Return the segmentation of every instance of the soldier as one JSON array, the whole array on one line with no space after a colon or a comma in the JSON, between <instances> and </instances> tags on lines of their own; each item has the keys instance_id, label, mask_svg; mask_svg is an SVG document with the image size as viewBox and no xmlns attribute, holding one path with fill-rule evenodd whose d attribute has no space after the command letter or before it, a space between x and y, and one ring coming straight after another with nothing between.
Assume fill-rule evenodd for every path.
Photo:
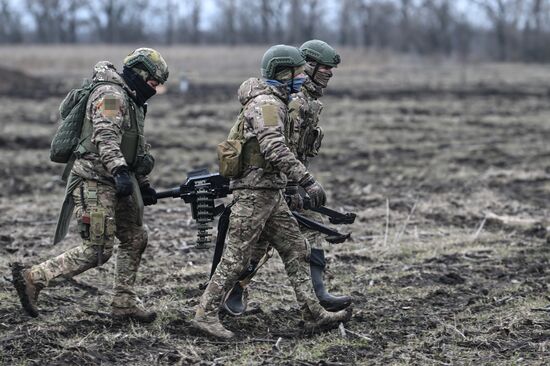
<instances>
[{"instance_id":1,"label":"soldier","mask_svg":"<svg viewBox=\"0 0 550 366\"><path fill-rule=\"evenodd\" d=\"M120 240L116 266L115 288L111 313L115 319L132 319L143 322L153 322L157 314L142 308L133 289L141 257L147 244L147 233L142 223L144 203L151 204L156 202L155 190L150 186L147 176L153 168L154 160L148 152L149 148L143 136L146 101L156 93L157 86L166 82L168 75L168 66L158 51L148 48L139 48L124 58L123 74L119 74L112 63L103 60L95 65L92 82L93 88L87 101L80 142L75 152L75 159L67 184L67 190L54 242L58 242L65 236L70 215L75 207L75 214L83 241L80 245L58 256L28 268L16 262L12 268L14 284L24 310L33 317L39 316L36 304L39 292L54 279L60 277L72 277L106 262L111 256L115 237Z\"/></svg>"},{"instance_id":2,"label":"soldier","mask_svg":"<svg viewBox=\"0 0 550 366\"><path fill-rule=\"evenodd\" d=\"M242 157L243 172L230 182L235 196L230 219L227 244L222 258L201 298L192 324L198 329L216 337L231 338L235 335L222 325L218 316L219 307L224 293L233 285L247 265L254 247L260 242L269 242L279 253L301 308L303 317L308 327L318 327L333 326L350 318L351 312L345 311L330 313L323 309L315 297L309 274L308 257L309 251L308 242L301 235L297 223L289 209L283 193L288 177L304 188L317 206L325 202L325 191L308 172L305 166L296 158L287 145L292 129L289 125L287 104L291 93L298 92L305 78L303 72L305 61L297 48L284 45L278 45L270 48L262 58L262 79L252 78L245 81L239 88L239 100L243 106L237 122L230 133L229 141L235 134L243 138Z\"/></svg>"},{"instance_id":3,"label":"soldier","mask_svg":"<svg viewBox=\"0 0 550 366\"><path fill-rule=\"evenodd\" d=\"M319 125L319 117L323 107L319 99L333 74L332 69L340 63L340 57L333 48L325 42L320 40L311 40L304 43L299 49L306 61L305 70L307 77L299 93L294 94L289 105L289 114L294 131L292 138L291 148L298 159L307 167L311 158L317 157L323 136L323 132ZM334 296L327 292L323 280L323 273L326 266L322 235L318 232L304 227L300 227L302 234L308 241L311 246L310 266L312 283L320 303L328 311L338 311L344 309L350 305L352 300L350 296ZM249 268L241 275L241 279L226 296L224 302L224 309L232 315L240 315L246 310L246 285L256 272L258 263L263 262L264 253L262 246L258 246L257 250L253 252ZM286 193L290 200L289 205L292 210L297 210L303 215L317 222L323 222L323 216L313 211L307 210L302 210L303 203L296 182L287 182Z\"/></svg>"}]
</instances>

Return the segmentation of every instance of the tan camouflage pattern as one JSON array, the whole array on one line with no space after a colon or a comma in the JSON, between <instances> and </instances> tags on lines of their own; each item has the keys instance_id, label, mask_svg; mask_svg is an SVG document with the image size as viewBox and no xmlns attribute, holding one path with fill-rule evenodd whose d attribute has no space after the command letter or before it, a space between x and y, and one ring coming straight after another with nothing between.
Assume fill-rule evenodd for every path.
<instances>
[{"instance_id":1,"label":"tan camouflage pattern","mask_svg":"<svg viewBox=\"0 0 550 366\"><path fill-rule=\"evenodd\" d=\"M250 78L241 85L238 92L239 100L243 106L244 124L244 135L245 141L257 137L263 157L274 167L274 172L266 172L263 168L251 167L246 168L242 177L231 182L231 188L236 189L281 189L285 187L288 179L295 181L299 181L307 175L307 168L299 162L286 144L285 135L285 126L288 122L287 94L286 87L279 87L270 86L260 79Z\"/></svg>"},{"instance_id":2,"label":"tan camouflage pattern","mask_svg":"<svg viewBox=\"0 0 550 366\"><path fill-rule=\"evenodd\" d=\"M307 136L307 132L312 128L318 127L323 105L319 99L323 94L323 89L317 85L307 77L299 93L293 94L292 99L289 104L289 114L294 131L292 135L292 140L290 144L292 150L300 161L307 167L311 156L306 155L308 151Z\"/></svg>"},{"instance_id":3,"label":"tan camouflage pattern","mask_svg":"<svg viewBox=\"0 0 550 366\"><path fill-rule=\"evenodd\" d=\"M290 149L302 163L307 166L310 158L305 155L304 140L304 133L307 129L306 126L318 127L319 119L323 106L319 99L323 94L323 89L314 83L307 77L300 92L292 95L292 98L289 104L289 114L291 121L290 125L294 130L289 141ZM328 246L322 234L314 230L299 226L301 233L313 249L324 249ZM258 263L267 251L268 243L262 243L252 249L250 262ZM311 210L299 210L298 212L304 216L320 223L325 223L324 216Z\"/></svg>"},{"instance_id":4,"label":"tan camouflage pattern","mask_svg":"<svg viewBox=\"0 0 550 366\"><path fill-rule=\"evenodd\" d=\"M71 193L75 203L75 218L79 221L85 212L89 213L95 209L105 214L105 234L101 243L90 239L83 239L82 244L58 256L31 267L30 272L32 280L47 287L51 280L60 277L72 277L97 266L100 260L102 264L108 261L112 253L115 237L120 240L117 257L115 284L115 291L112 303L113 307L130 308L136 305L137 299L134 289L134 285L142 254L147 244L147 233L144 227L137 224L138 220L136 216L138 213L137 204L132 196L120 198L116 197L116 190L112 185L97 183L97 200L90 200L88 194L89 180L84 180L81 184L84 188L82 200L80 185ZM100 251L101 257L97 256Z\"/></svg>"},{"instance_id":5,"label":"tan camouflage pattern","mask_svg":"<svg viewBox=\"0 0 550 366\"><path fill-rule=\"evenodd\" d=\"M131 93L121 76L117 73L113 64L107 61L101 61L94 66L93 81L109 81L115 84L101 85L94 90L90 96L87 105L86 118L92 122L93 129L92 136L92 142L98 149L98 155L94 152L88 152L75 161L72 172L82 178L100 181L106 184L114 184L112 173L118 167L127 165L120 147L124 131L131 128L130 107L127 98L127 93ZM142 185L148 182L148 177L141 176L137 179ZM138 111L137 118L143 118L143 111Z\"/></svg>"},{"instance_id":6,"label":"tan camouflage pattern","mask_svg":"<svg viewBox=\"0 0 550 366\"><path fill-rule=\"evenodd\" d=\"M265 244L270 243L278 252L283 262L298 302L304 311L304 315L318 317L322 310L314 293L311 281L308 260L310 249L308 243L299 231L298 224L288 208L281 190L254 190L244 189L233 192L235 201L230 218L228 237L222 259L217 268L200 300L197 314L209 316L215 316L224 293L231 288L248 264L252 252L261 252L267 249Z\"/></svg>"}]
</instances>

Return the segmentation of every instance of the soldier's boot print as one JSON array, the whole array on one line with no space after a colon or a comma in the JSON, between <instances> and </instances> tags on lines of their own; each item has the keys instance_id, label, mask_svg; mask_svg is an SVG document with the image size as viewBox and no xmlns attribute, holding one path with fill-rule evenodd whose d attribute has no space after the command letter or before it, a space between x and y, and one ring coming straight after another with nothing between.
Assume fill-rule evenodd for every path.
<instances>
[{"instance_id":1,"label":"soldier's boot print","mask_svg":"<svg viewBox=\"0 0 550 366\"><path fill-rule=\"evenodd\" d=\"M157 316L157 313L153 311L149 311L145 310L141 305L135 305L131 307L122 308L113 306L111 311L111 315L113 319L122 321L127 320L133 320L142 323L150 323L156 320Z\"/></svg>"},{"instance_id":2,"label":"soldier's boot print","mask_svg":"<svg viewBox=\"0 0 550 366\"><path fill-rule=\"evenodd\" d=\"M38 309L36 305L40 291L44 286L33 281L29 270L24 267L21 263L17 262L12 264L12 270L13 284L16 290L23 308L30 316L35 317L39 315Z\"/></svg>"},{"instance_id":3,"label":"soldier's boot print","mask_svg":"<svg viewBox=\"0 0 550 366\"><path fill-rule=\"evenodd\" d=\"M328 293L325 287L323 277L326 264L323 249L311 249L310 263L311 275L313 285L315 293L321 304L326 310L333 312L345 309L351 304L352 300L350 296L336 296Z\"/></svg>"}]
</instances>

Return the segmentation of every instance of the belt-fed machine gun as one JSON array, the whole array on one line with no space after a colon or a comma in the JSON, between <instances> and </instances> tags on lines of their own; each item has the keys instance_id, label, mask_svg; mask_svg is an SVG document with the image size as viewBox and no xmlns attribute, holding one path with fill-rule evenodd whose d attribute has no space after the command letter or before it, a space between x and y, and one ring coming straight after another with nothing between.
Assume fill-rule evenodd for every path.
<instances>
[{"instance_id":1,"label":"belt-fed machine gun","mask_svg":"<svg viewBox=\"0 0 550 366\"><path fill-rule=\"evenodd\" d=\"M230 183L229 179L222 176L218 173L211 173L206 169L199 169L190 172L186 180L179 187L164 191L159 191L156 195L157 199L170 198L179 198L192 205L192 218L198 222L198 231L196 248L201 249L208 248L211 241L211 235L212 223L216 216L221 215L218 225L218 235L216 243L216 253L218 249L220 240L222 251L229 220L230 204L227 208L224 204L215 205L215 200L231 194ZM331 243L342 243L351 237L351 233L343 234L323 224L310 219L293 210L294 216L299 224L327 235L326 240ZM352 224L357 216L353 213L341 213L326 207L312 208L308 197L304 201L304 209L312 210L327 216L332 224Z\"/></svg>"}]
</instances>

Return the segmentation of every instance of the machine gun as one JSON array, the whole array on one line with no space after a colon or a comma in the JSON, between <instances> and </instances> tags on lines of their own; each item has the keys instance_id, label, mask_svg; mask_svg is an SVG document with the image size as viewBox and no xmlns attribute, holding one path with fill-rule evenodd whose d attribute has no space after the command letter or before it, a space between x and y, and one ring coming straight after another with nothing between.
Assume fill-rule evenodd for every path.
<instances>
[{"instance_id":1,"label":"machine gun","mask_svg":"<svg viewBox=\"0 0 550 366\"><path fill-rule=\"evenodd\" d=\"M212 223L216 216L221 215L218 225L218 236L216 242L216 250L214 256L221 256L228 227L231 205L227 206L221 204L216 206L215 199L223 198L230 194L229 180L218 173L210 173L206 168L190 171L185 182L178 187L169 190L157 192L156 199L170 198L179 198L190 204L192 208L192 217L198 222L198 231L196 249L207 249L211 240L211 235ZM351 237L351 233L343 234L323 224L310 219L293 210L292 212L299 224L327 235L326 240L331 243L342 243ZM356 215L352 213L341 213L326 207L312 208L307 196L304 200L304 208L318 212L329 217L329 221L334 224L350 224L354 222Z\"/></svg>"},{"instance_id":2,"label":"machine gun","mask_svg":"<svg viewBox=\"0 0 550 366\"><path fill-rule=\"evenodd\" d=\"M229 180L218 173L211 173L206 169L199 169L190 172L185 182L178 187L165 191L157 192L156 199L170 198L180 198L186 203L191 204L193 219L197 221L198 227L196 249L207 249L208 245L211 241L211 233L208 231L212 228L211 223L217 215L221 214L226 206L222 204L215 206L215 199L226 197L231 192L229 188Z\"/></svg>"}]
</instances>

